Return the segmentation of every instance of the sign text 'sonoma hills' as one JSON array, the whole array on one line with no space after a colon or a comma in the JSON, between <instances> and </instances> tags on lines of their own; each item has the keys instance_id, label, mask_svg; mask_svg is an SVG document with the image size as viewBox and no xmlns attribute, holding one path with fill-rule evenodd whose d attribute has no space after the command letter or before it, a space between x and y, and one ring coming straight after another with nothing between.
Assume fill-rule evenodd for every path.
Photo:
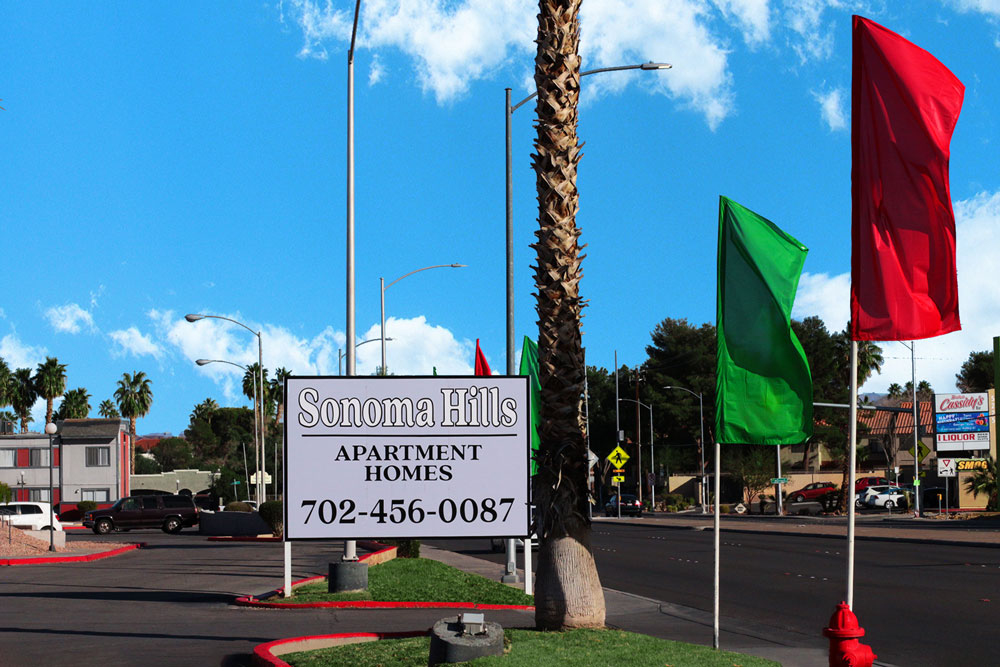
<instances>
[{"instance_id":1,"label":"sign text 'sonoma hills'","mask_svg":"<svg viewBox=\"0 0 1000 667\"><path fill-rule=\"evenodd\" d=\"M370 537L525 536L528 530L528 386L525 377L435 377L427 378L368 377L340 378L289 378L286 385L286 533L289 539L314 539Z\"/></svg>"}]
</instances>

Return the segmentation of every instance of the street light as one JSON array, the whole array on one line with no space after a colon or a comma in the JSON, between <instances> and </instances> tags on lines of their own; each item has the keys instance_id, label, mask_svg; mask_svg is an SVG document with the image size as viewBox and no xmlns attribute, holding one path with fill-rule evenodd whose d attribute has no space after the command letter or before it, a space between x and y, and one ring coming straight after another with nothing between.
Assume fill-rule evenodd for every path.
<instances>
[{"instance_id":1,"label":"street light","mask_svg":"<svg viewBox=\"0 0 1000 667\"><path fill-rule=\"evenodd\" d=\"M264 368L262 361L262 336L260 331L255 331L244 323L224 316L200 314L187 314L184 319L188 322L193 323L206 318L225 320L244 328L257 337L258 342L259 388L259 395L262 400L264 396L263 379ZM257 469L259 473L264 450L264 419L262 410L258 411L257 401L255 399L255 424L257 432L255 436L257 443L255 455L257 459ZM258 482L255 489L258 505L261 501L261 477L258 473ZM255 386L255 395L258 390Z\"/></svg>"},{"instance_id":2,"label":"street light","mask_svg":"<svg viewBox=\"0 0 1000 667\"><path fill-rule=\"evenodd\" d=\"M650 461L651 473L655 474L655 468L653 442L653 421L652 406L643 403L634 399L621 398L618 400L625 401L634 402L643 407L648 408L650 415ZM651 485L651 508L655 508L655 476L654 481ZM667 491L669 494L669 474L668 477L668 486ZM637 433L637 443L639 440ZM641 477L641 469L640 471L640 479ZM640 485L641 487L641 478Z\"/></svg>"},{"instance_id":3,"label":"street light","mask_svg":"<svg viewBox=\"0 0 1000 667\"><path fill-rule=\"evenodd\" d=\"M684 391L699 398L699 408L701 436L699 451L701 458L701 473L702 491L701 496L702 514L707 513L706 501L707 487L707 483L705 475L705 469L704 450L705 446L704 437L703 396L702 394L680 386L664 386L664 389L675 389ZM717 497L716 503L720 502Z\"/></svg>"},{"instance_id":4,"label":"street light","mask_svg":"<svg viewBox=\"0 0 1000 667\"><path fill-rule=\"evenodd\" d=\"M341 361L345 355L345 354L341 348L338 348L338 375L343 375L341 365ZM374 339L369 339L356 344L355 348L367 343L379 341L382 339L380 338L372 338ZM390 336L390 338L386 339L390 341L393 340Z\"/></svg>"},{"instance_id":5,"label":"street light","mask_svg":"<svg viewBox=\"0 0 1000 667\"><path fill-rule=\"evenodd\" d=\"M511 117L514 111L538 95L536 91L513 106L511 104L511 88L505 88L506 144L506 357L507 361L506 368L508 376L516 374L514 366L515 341L514 336L514 272L512 179ZM611 71L634 70L655 70L672 69L672 64L647 62L640 64L600 68L581 72L580 77Z\"/></svg>"},{"instance_id":6,"label":"street light","mask_svg":"<svg viewBox=\"0 0 1000 667\"><path fill-rule=\"evenodd\" d=\"M50 540L49 551L52 552L56 551L54 544L54 503L53 480L53 438L57 430L56 424L50 422L45 425L45 432L48 436L49 444L49 499L50 515L49 528Z\"/></svg>"},{"instance_id":7,"label":"street light","mask_svg":"<svg viewBox=\"0 0 1000 667\"><path fill-rule=\"evenodd\" d=\"M261 492L260 488L263 477L261 473L261 462L259 451L256 458L256 469L255 474L256 478L255 489L255 497L259 508L261 504ZM209 359L199 359L195 361L198 366L204 366L211 363L222 363L241 368L249 372L249 367L233 362L225 360ZM254 407L256 411L259 406L259 403L256 383L254 383Z\"/></svg>"},{"instance_id":8,"label":"street light","mask_svg":"<svg viewBox=\"0 0 1000 667\"><path fill-rule=\"evenodd\" d=\"M422 271L438 268L462 268L467 266L463 264L454 263L450 264L434 265L417 269L403 275L393 281L387 285L384 284L384 278L380 277L380 310L381 314L380 327L380 333L382 342L381 351L381 375L388 375L386 363L386 349L385 342L392 339L385 337L385 301L384 296L387 289L403 279L409 276Z\"/></svg>"}]
</instances>

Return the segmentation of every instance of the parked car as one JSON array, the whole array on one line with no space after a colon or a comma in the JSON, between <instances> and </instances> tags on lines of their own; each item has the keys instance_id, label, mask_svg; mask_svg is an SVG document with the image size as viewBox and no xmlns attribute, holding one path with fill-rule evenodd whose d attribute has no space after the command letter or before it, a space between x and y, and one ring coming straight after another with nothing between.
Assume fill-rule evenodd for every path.
<instances>
[{"instance_id":1,"label":"parked car","mask_svg":"<svg viewBox=\"0 0 1000 667\"><path fill-rule=\"evenodd\" d=\"M869 477L862 477L855 480L855 493L862 492L866 489L871 486L883 485L887 486L891 484L889 480L883 477L867 476Z\"/></svg>"},{"instance_id":2,"label":"parked car","mask_svg":"<svg viewBox=\"0 0 1000 667\"><path fill-rule=\"evenodd\" d=\"M865 499L866 504L870 507L884 507L887 509L891 509L895 507L906 508L908 504L906 491L899 487L890 487L870 494Z\"/></svg>"},{"instance_id":3,"label":"parked car","mask_svg":"<svg viewBox=\"0 0 1000 667\"><path fill-rule=\"evenodd\" d=\"M836 489L836 485L832 482L816 482L807 485L803 488L789 494L789 499L791 503L801 502L808 500L815 500Z\"/></svg>"},{"instance_id":4,"label":"parked car","mask_svg":"<svg viewBox=\"0 0 1000 667\"><path fill-rule=\"evenodd\" d=\"M856 494L855 504L857 508L861 508L868 507L868 498L874 495L888 490L892 486L888 484L882 484L878 485L872 485L867 487L863 490Z\"/></svg>"},{"instance_id":5,"label":"parked car","mask_svg":"<svg viewBox=\"0 0 1000 667\"><path fill-rule=\"evenodd\" d=\"M64 530L57 517L53 514L50 524L50 505L46 502L24 501L0 504L0 520L16 527L28 530L44 530L53 529L59 531Z\"/></svg>"},{"instance_id":6,"label":"parked car","mask_svg":"<svg viewBox=\"0 0 1000 667\"><path fill-rule=\"evenodd\" d=\"M184 527L193 526L198 523L198 510L190 496L174 495L142 495L122 498L109 508L88 511L84 514L83 525L91 529L97 534L107 534L113 531L125 531L138 528L159 528L168 533L177 533Z\"/></svg>"},{"instance_id":7,"label":"parked car","mask_svg":"<svg viewBox=\"0 0 1000 667\"><path fill-rule=\"evenodd\" d=\"M629 494L621 494L621 515L629 514L637 516L641 516L642 512L642 508L641 504L635 495ZM619 512L617 495L613 495L609 501L605 506L605 516L610 517L617 516Z\"/></svg>"},{"instance_id":8,"label":"parked car","mask_svg":"<svg viewBox=\"0 0 1000 667\"><path fill-rule=\"evenodd\" d=\"M506 539L502 538L491 538L491 551L497 553L505 550ZM532 550L534 551L538 550L540 543L536 534L531 538L532 542ZM520 538L515 538L515 547L523 551L524 545L524 540Z\"/></svg>"}]
</instances>

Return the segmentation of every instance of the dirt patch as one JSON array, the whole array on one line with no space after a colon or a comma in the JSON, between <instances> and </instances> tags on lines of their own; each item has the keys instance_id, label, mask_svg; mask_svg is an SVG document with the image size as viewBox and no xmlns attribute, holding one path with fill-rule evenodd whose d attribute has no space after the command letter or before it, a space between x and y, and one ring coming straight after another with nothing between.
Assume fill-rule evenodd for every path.
<instances>
[{"instance_id":1,"label":"dirt patch","mask_svg":"<svg viewBox=\"0 0 1000 667\"><path fill-rule=\"evenodd\" d=\"M21 529L0 524L0 558L39 557L49 553L49 542L28 535ZM62 553L103 551L118 545L110 546L106 543L81 541L67 541L65 547L57 547L56 551Z\"/></svg>"}]
</instances>

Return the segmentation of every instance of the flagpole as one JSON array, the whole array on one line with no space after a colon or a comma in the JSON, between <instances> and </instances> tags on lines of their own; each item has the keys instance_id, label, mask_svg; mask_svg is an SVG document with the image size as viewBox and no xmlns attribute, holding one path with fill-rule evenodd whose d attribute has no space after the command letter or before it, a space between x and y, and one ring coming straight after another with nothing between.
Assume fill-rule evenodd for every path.
<instances>
[{"instance_id":1,"label":"flagpole","mask_svg":"<svg viewBox=\"0 0 1000 667\"><path fill-rule=\"evenodd\" d=\"M850 413L849 438L849 464L848 487L845 491L846 501L848 508L848 560L846 601L849 608L853 609L855 550L855 504L853 495L856 473L857 414L858 392L858 371L857 364L858 344L856 340L852 340L850 352L850 398L849 409Z\"/></svg>"},{"instance_id":2,"label":"flagpole","mask_svg":"<svg viewBox=\"0 0 1000 667\"><path fill-rule=\"evenodd\" d=\"M715 442L714 483L715 489L713 527L714 531L714 588L713 611L713 647L719 650L720 586L720 474L721 447L719 442Z\"/></svg>"}]
</instances>

